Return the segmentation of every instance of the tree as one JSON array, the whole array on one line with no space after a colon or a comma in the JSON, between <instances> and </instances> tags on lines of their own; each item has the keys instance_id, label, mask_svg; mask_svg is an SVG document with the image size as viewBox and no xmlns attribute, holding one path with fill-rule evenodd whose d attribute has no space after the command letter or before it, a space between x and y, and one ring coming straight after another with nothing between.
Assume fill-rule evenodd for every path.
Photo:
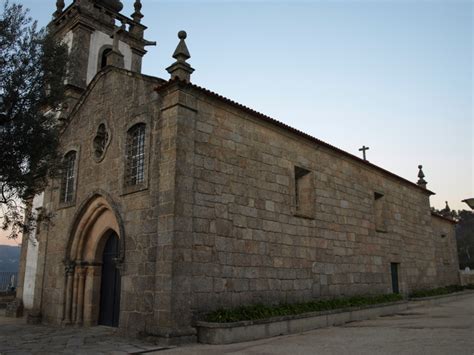
<instances>
[{"instance_id":1,"label":"tree","mask_svg":"<svg viewBox=\"0 0 474 355\"><path fill-rule=\"evenodd\" d=\"M63 98L67 59L67 47L56 40L47 29L37 29L37 23L28 16L28 10L19 4L11 3L7 0L3 6L3 11L0 17L0 208L1 229L11 229L10 237L15 238L20 233L28 229L30 223L25 221L25 200L44 189L49 178L58 172L59 162L57 154L58 142L58 133L57 113Z\"/></svg>"}]
</instances>

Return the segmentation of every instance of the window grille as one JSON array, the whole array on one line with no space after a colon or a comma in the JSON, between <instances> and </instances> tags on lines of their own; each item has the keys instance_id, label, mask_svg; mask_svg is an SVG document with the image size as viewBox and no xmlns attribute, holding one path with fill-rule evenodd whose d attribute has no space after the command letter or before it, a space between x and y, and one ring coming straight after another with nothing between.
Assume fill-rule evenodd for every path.
<instances>
[{"instance_id":1,"label":"window grille","mask_svg":"<svg viewBox=\"0 0 474 355\"><path fill-rule=\"evenodd\" d=\"M61 203L68 203L72 201L74 196L75 184L75 174L76 152L72 151L65 155L64 162L64 170L62 179L61 198Z\"/></svg>"},{"instance_id":2,"label":"window grille","mask_svg":"<svg viewBox=\"0 0 474 355\"><path fill-rule=\"evenodd\" d=\"M127 164L126 185L131 186L142 184L145 180L145 124L137 124L128 131L127 144Z\"/></svg>"}]
</instances>

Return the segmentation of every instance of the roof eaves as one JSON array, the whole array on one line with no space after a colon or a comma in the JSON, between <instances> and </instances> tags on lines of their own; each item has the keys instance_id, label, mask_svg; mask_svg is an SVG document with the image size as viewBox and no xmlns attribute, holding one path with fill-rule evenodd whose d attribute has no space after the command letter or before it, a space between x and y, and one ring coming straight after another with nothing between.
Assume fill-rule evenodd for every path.
<instances>
[{"instance_id":1,"label":"roof eaves","mask_svg":"<svg viewBox=\"0 0 474 355\"><path fill-rule=\"evenodd\" d=\"M438 213L432 211L431 214L434 217L436 217L444 220L449 222L453 224L457 224L458 222L457 223L454 219L447 217L446 217Z\"/></svg>"},{"instance_id":2,"label":"roof eaves","mask_svg":"<svg viewBox=\"0 0 474 355\"><path fill-rule=\"evenodd\" d=\"M314 142L358 162L381 172L407 184L429 195L435 195L435 193L412 182L404 178L356 156L332 145L314 137L306 133L288 125L271 117L261 113L212 91L194 84L186 82L176 78L171 80L156 88L156 91L160 92L174 85L178 85L180 87L190 87L200 91L207 95L222 101L246 112L263 120Z\"/></svg>"}]
</instances>

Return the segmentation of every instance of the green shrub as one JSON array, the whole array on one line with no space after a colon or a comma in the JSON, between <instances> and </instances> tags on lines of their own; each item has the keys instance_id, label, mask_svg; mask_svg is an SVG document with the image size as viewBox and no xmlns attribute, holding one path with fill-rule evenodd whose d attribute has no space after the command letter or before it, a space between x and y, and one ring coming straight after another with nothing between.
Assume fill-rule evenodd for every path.
<instances>
[{"instance_id":1,"label":"green shrub","mask_svg":"<svg viewBox=\"0 0 474 355\"><path fill-rule=\"evenodd\" d=\"M281 304L272 306L260 304L249 306L244 306L233 309L222 309L209 313L203 319L208 322L227 323L248 320L256 320L265 319L273 317L295 315L312 312L338 309L351 307L372 305L390 302L400 301L404 298L398 294L387 294L389 295L367 296L359 296L347 298L324 300L320 300L303 303L287 304Z\"/></svg>"},{"instance_id":2,"label":"green shrub","mask_svg":"<svg viewBox=\"0 0 474 355\"><path fill-rule=\"evenodd\" d=\"M436 296L441 295L449 294L462 291L465 289L469 289L470 286L451 285L451 286L442 287L434 289L431 289L417 290L413 292L408 296L411 298L419 298Z\"/></svg>"}]
</instances>

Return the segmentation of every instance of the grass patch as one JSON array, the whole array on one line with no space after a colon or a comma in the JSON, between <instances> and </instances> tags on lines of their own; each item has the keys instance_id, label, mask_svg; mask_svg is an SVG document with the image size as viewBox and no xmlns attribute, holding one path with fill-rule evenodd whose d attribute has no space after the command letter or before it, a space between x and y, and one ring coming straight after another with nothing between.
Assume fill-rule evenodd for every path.
<instances>
[{"instance_id":1,"label":"grass patch","mask_svg":"<svg viewBox=\"0 0 474 355\"><path fill-rule=\"evenodd\" d=\"M344 308L365 306L398 301L404 298L398 294L387 294L389 295L367 296L358 296L338 299L313 301L304 303L286 304L281 304L272 306L260 304L249 306L244 306L233 309L222 309L209 313L203 319L208 322L224 323L228 323L249 320L258 320L281 316L299 315L300 314L312 312L332 310Z\"/></svg>"},{"instance_id":2,"label":"grass patch","mask_svg":"<svg viewBox=\"0 0 474 355\"><path fill-rule=\"evenodd\" d=\"M465 286L455 285L443 287L432 289L418 290L413 292L408 296L411 298L418 298L431 297L440 295L444 295L453 293L460 292L467 289L474 289L474 285L470 284Z\"/></svg>"}]
</instances>

